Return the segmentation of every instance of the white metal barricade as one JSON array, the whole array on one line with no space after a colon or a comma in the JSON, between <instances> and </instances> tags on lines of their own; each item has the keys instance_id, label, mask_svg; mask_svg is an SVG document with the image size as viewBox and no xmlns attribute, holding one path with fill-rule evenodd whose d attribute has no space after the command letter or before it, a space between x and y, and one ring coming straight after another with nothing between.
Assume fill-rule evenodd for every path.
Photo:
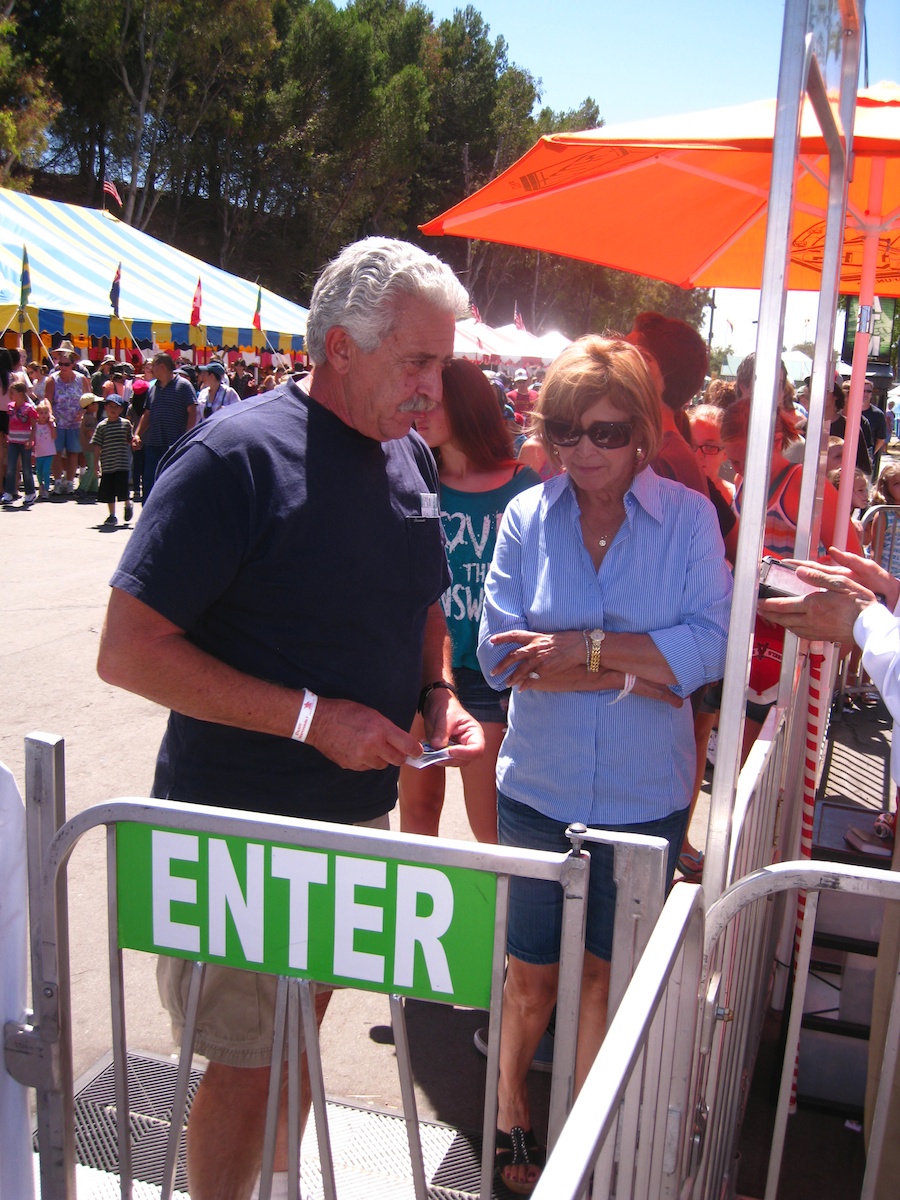
<instances>
[{"instance_id":1,"label":"white metal barricade","mask_svg":"<svg viewBox=\"0 0 900 1200\"><path fill-rule=\"evenodd\" d=\"M26 1005L27 898L25 817L22 799L12 774L0 763L0 966L0 1020L14 1032L23 1021ZM27 1091L8 1074L0 1071L0 1199L28 1200L33 1197L33 1164Z\"/></svg>"},{"instance_id":2,"label":"white metal barricade","mask_svg":"<svg viewBox=\"0 0 900 1200\"><path fill-rule=\"evenodd\" d=\"M685 884L674 888L587 1079L562 1130L535 1191L533 1200L574 1200L588 1193L595 1200L668 1200L675 1197L714 1200L733 1192L736 1143L747 1089L722 1086L712 1067L713 1060L742 1062L752 1021L745 1018L758 999L737 972L725 988L715 967L718 949L735 926L777 895L808 891L814 918L815 898L820 890L900 901L900 873L825 863L789 862L761 870L736 882L704 915L701 887ZM790 1025L766 1197L774 1197L781 1166L787 1098L793 1068L792 1037L798 1030L803 1010L814 919L807 920L791 1006ZM862 1198L870 1197L884 1139L888 1102L900 1041L900 975L895 984Z\"/></svg>"},{"instance_id":3,"label":"white metal barricade","mask_svg":"<svg viewBox=\"0 0 900 1200\"><path fill-rule=\"evenodd\" d=\"M548 1141L552 1144L572 1104L589 856L581 849L585 839L612 845L618 886L610 1006L613 1012L663 906L667 845L663 840L570 827L571 853L555 854L422 837L146 799L113 800L64 821L64 749L60 738L34 734L27 741L28 776L35 790L28 800L34 1021L7 1032L5 1062L10 1075L36 1089L42 1194L48 1200L74 1198L74 1130L65 864L82 835L99 826L106 826L110 985L119 1164L123 1197L129 1195L132 1181L122 948L172 954L194 961L164 1176L163 1198L172 1193L205 961L278 975L273 1062L288 1062L289 1189L299 1194L300 1028L308 1062L325 1196L336 1197L314 1006L314 982L364 988L389 994L416 1200L427 1196L403 1006L407 996L490 1010L481 1179L482 1196L491 1194L509 879L522 876L557 881L565 893ZM272 1072L260 1200L269 1193L280 1087L279 1072ZM360 915L355 886L381 888L386 900L377 920ZM381 954L354 949L354 930L383 933ZM423 918L416 904L425 895L432 914Z\"/></svg>"}]
</instances>

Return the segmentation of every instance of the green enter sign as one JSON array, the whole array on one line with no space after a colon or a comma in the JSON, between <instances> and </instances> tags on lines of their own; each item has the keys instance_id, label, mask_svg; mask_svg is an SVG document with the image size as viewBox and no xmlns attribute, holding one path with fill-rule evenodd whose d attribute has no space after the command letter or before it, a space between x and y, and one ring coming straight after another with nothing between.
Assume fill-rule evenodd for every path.
<instances>
[{"instance_id":1,"label":"green enter sign","mask_svg":"<svg viewBox=\"0 0 900 1200\"><path fill-rule=\"evenodd\" d=\"M497 878L490 872L404 862L206 833L123 823L117 827L119 946L281 975L288 975L475 1007L489 1008Z\"/></svg>"}]
</instances>

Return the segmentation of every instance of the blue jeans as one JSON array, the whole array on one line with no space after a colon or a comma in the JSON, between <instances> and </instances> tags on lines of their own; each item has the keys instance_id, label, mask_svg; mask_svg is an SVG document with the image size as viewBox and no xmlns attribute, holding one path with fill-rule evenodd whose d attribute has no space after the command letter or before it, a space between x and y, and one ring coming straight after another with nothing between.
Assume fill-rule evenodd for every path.
<instances>
[{"instance_id":1,"label":"blue jeans","mask_svg":"<svg viewBox=\"0 0 900 1200\"><path fill-rule=\"evenodd\" d=\"M144 501L148 497L155 481L159 464L167 448L155 446L143 446L143 481L142 494Z\"/></svg>"},{"instance_id":2,"label":"blue jeans","mask_svg":"<svg viewBox=\"0 0 900 1200\"><path fill-rule=\"evenodd\" d=\"M5 486L5 491L11 495L16 495L17 471L19 462L21 461L24 490L26 496L34 494L35 488L32 467L33 448L11 442L8 445L8 459Z\"/></svg>"},{"instance_id":3,"label":"blue jeans","mask_svg":"<svg viewBox=\"0 0 900 1200\"><path fill-rule=\"evenodd\" d=\"M510 881L510 901L507 944L509 954L527 963L544 965L558 962L562 920L563 890L556 882L514 877ZM584 848L591 856L585 947L597 957L609 961L611 957L616 895L613 873L614 850L611 846L587 842ZM572 848L565 834L567 823L556 821L498 792L498 832L501 845L564 853ZM657 820L625 825L605 825L606 830L660 837L668 841L667 883L670 887L687 825L689 807Z\"/></svg>"}]
</instances>

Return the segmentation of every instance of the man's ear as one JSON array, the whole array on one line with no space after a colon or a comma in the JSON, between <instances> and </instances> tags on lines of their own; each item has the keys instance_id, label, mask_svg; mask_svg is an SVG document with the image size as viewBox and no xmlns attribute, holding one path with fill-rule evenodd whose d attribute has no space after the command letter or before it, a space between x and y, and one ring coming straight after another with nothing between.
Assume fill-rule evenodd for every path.
<instances>
[{"instance_id":1,"label":"man's ear","mask_svg":"<svg viewBox=\"0 0 900 1200\"><path fill-rule=\"evenodd\" d=\"M325 334L325 351L328 363L340 374L346 374L350 367L356 345L346 329L339 325L334 325Z\"/></svg>"}]
</instances>

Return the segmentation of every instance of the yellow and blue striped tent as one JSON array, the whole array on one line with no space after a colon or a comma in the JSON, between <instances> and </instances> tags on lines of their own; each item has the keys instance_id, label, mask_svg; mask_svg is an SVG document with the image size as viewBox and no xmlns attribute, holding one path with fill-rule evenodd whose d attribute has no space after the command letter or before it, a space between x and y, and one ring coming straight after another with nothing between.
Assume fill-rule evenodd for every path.
<instances>
[{"instance_id":1,"label":"yellow and blue striped tent","mask_svg":"<svg viewBox=\"0 0 900 1200\"><path fill-rule=\"evenodd\" d=\"M126 224L107 212L51 201L0 188L0 329L31 330L44 334L197 345L256 347L288 352L303 350L308 311L268 290L178 250ZM192 301L199 278L202 283L201 326L190 326ZM114 316L109 293L121 262L119 317ZM27 253L30 275L30 294L22 296L23 248ZM262 330L252 327L259 294Z\"/></svg>"}]
</instances>

